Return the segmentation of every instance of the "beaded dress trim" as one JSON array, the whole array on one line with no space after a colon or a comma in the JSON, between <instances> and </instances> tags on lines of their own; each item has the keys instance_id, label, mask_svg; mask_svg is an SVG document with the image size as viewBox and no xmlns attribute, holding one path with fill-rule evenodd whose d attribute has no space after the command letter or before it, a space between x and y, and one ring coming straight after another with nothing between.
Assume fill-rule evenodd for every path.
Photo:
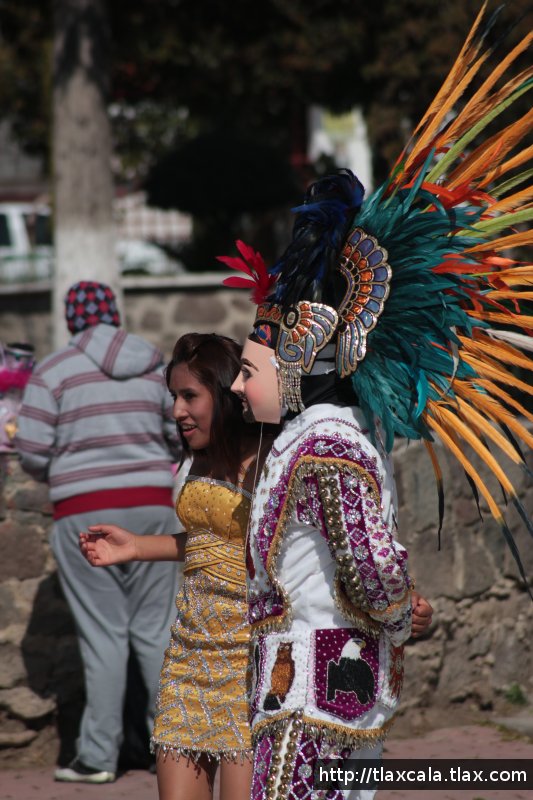
<instances>
[{"instance_id":1,"label":"beaded dress trim","mask_svg":"<svg viewBox=\"0 0 533 800\"><path fill-rule=\"evenodd\" d=\"M227 488L230 490L241 494L251 501L253 495L241 486L233 484L233 483L204 476L197 476L189 474L185 480L185 484L193 481L196 482L200 482L215 486L222 486Z\"/></svg>"}]
</instances>

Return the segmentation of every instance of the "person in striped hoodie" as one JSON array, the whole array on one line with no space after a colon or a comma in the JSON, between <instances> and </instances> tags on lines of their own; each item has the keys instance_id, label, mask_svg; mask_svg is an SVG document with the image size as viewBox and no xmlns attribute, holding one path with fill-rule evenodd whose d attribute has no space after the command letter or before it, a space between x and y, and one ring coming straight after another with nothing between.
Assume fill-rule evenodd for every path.
<instances>
[{"instance_id":1,"label":"person in striped hoodie","mask_svg":"<svg viewBox=\"0 0 533 800\"><path fill-rule=\"evenodd\" d=\"M55 515L50 544L57 562L60 583L76 622L85 677L86 703L81 722L77 756L69 766L55 770L56 780L101 783L115 780L119 750L123 737L123 708L130 646L135 652L149 696L147 725L151 728L160 669L174 610L177 576L175 563L134 563L95 570L79 555L78 532L102 520L143 533L175 533L177 526L173 505L173 463L179 460L181 447L172 413L172 400L163 377L163 353L143 339L122 330L114 294L108 286L86 280L73 285L66 295L66 319L72 338L67 346L45 358L36 368L26 388L20 412L16 445L23 469L39 481L47 481Z\"/></svg>"}]
</instances>

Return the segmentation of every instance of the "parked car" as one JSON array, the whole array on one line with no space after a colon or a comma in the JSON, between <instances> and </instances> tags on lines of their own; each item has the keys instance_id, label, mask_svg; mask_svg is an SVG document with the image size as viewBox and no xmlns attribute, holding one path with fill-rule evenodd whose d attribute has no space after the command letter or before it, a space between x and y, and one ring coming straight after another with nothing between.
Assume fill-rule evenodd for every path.
<instances>
[{"instance_id":1,"label":"parked car","mask_svg":"<svg viewBox=\"0 0 533 800\"><path fill-rule=\"evenodd\" d=\"M10 282L47 279L51 277L53 266L52 232L50 210L47 206L19 203L0 204L0 282Z\"/></svg>"},{"instance_id":2,"label":"parked car","mask_svg":"<svg viewBox=\"0 0 533 800\"><path fill-rule=\"evenodd\" d=\"M49 206L26 203L0 203L0 283L26 282L50 279L53 273L54 255L51 213ZM179 262L169 257L163 249L154 243L138 239L122 239L117 242L117 256L122 274L175 275L186 271Z\"/></svg>"},{"instance_id":3,"label":"parked car","mask_svg":"<svg viewBox=\"0 0 533 800\"><path fill-rule=\"evenodd\" d=\"M154 243L138 239L122 239L117 242L117 253L122 274L140 274L144 273L156 276L179 274L185 272L184 268L178 261L171 259L163 249Z\"/></svg>"}]
</instances>

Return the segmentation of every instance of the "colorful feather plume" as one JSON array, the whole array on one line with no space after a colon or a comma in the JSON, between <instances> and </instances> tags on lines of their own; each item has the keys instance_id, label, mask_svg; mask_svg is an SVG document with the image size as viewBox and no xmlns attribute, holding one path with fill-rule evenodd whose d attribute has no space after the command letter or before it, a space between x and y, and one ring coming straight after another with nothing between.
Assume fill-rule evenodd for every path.
<instances>
[{"instance_id":1,"label":"colorful feather plume","mask_svg":"<svg viewBox=\"0 0 533 800\"><path fill-rule=\"evenodd\" d=\"M252 301L258 305L263 302L272 290L276 279L268 271L263 258L260 253L256 252L242 241L236 240L236 246L243 258L220 256L216 259L230 268L245 273L249 278L229 277L223 280L223 284L229 287L252 289Z\"/></svg>"},{"instance_id":2,"label":"colorful feather plume","mask_svg":"<svg viewBox=\"0 0 533 800\"><path fill-rule=\"evenodd\" d=\"M282 306L303 298L316 300L331 273L332 253L340 254L339 242L358 227L386 250L391 271L390 289L377 324L368 334L366 354L351 379L369 424L378 417L390 451L396 435L425 441L438 482L440 527L444 508L442 478L433 442L440 440L462 467L477 499L482 498L499 525L527 584L518 550L496 499L473 463L481 459L518 511L532 536L533 526L499 459L504 458L527 469L521 447L532 448L533 436L527 425L533 416L515 394L533 395L532 384L516 374L533 371L533 316L529 310L533 296L533 265L526 254L533 245L533 145L523 145L533 126L531 106L508 121L519 100L533 89L533 67L518 68L518 61L532 45L533 33L529 32L507 52L502 52L504 36L491 48L486 33L497 24L498 12L488 17L485 2L449 74L385 182L369 196L343 194L349 183L342 179L340 195L329 192L329 202L318 196L300 208L292 244L271 271L278 279L272 297Z\"/></svg>"},{"instance_id":3,"label":"colorful feather plume","mask_svg":"<svg viewBox=\"0 0 533 800\"><path fill-rule=\"evenodd\" d=\"M369 196L352 222L376 238L387 251L392 273L390 293L378 325L369 335L367 353L352 379L367 418L380 417L389 449L396 434L427 441L439 488L440 525L443 511L441 473L431 441L439 439L462 465L476 496L481 496L498 522L525 579L518 551L495 498L478 472L469 453L475 454L495 477L533 535L532 524L500 462L501 456L527 469L519 444L531 449L533 436L519 416L533 422L533 416L512 394L516 391L532 395L531 383L518 377L513 367L532 372L533 317L526 309L533 296L533 267L523 249L532 246L533 192L533 147L519 148L533 126L533 112L528 110L486 138L482 138L489 123L492 131L504 112L533 88L533 67L509 76L509 71L532 44L533 34L529 32L506 54L493 53L486 44L486 30L496 22L494 16L487 21L485 4L445 82L414 132L386 182ZM498 60L476 90L469 90L493 55Z\"/></svg>"}]
</instances>

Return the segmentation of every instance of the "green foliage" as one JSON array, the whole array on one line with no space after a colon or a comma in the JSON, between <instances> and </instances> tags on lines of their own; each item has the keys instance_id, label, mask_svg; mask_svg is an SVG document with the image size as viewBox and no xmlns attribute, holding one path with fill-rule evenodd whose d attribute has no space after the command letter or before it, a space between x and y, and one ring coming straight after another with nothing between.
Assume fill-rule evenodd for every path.
<instances>
[{"instance_id":1,"label":"green foliage","mask_svg":"<svg viewBox=\"0 0 533 800\"><path fill-rule=\"evenodd\" d=\"M369 127L369 136L374 149L377 182L383 179L398 156L409 134L422 116L431 100L439 89L450 67L458 54L466 35L482 5L481 0L449 0L445 2L429 2L425 0L383 0L375 5L377 15L372 24L375 49L375 56L363 67L362 78L369 91L370 101L365 104L366 119ZM531 28L531 6L529 0L512 0L503 7L495 36L501 36L503 31L509 31L509 39L517 41L528 28L522 17L529 10L529 28ZM494 2L488 8L496 9L499 5Z\"/></svg>"},{"instance_id":2,"label":"green foliage","mask_svg":"<svg viewBox=\"0 0 533 800\"><path fill-rule=\"evenodd\" d=\"M518 706L522 706L527 705L527 699L525 695L521 686L517 683L513 682L508 688L505 693L505 697L507 701L513 704Z\"/></svg>"},{"instance_id":3,"label":"green foliage","mask_svg":"<svg viewBox=\"0 0 533 800\"><path fill-rule=\"evenodd\" d=\"M166 155L152 170L146 182L149 203L163 208L178 208L201 218L217 215L230 216L245 212L261 212L299 199L298 189L290 179L290 167L276 148L224 130L197 136Z\"/></svg>"},{"instance_id":4,"label":"green foliage","mask_svg":"<svg viewBox=\"0 0 533 800\"><path fill-rule=\"evenodd\" d=\"M11 123L14 136L20 141L27 151L33 154L47 155L51 109L51 49L52 37L49 19L50 10L47 3L39 3L34 0L24 4L13 0L0 0L0 106L3 118Z\"/></svg>"},{"instance_id":5,"label":"green foliage","mask_svg":"<svg viewBox=\"0 0 533 800\"><path fill-rule=\"evenodd\" d=\"M227 128L274 147L295 163L306 154L305 116L309 104L319 104L339 113L358 105L364 109L374 153L377 179L381 179L395 161L410 131L438 89L480 7L482 0L376 0L372 3L358 3L353 0L270 0L251 6L249 0L221 3L217 0L130 0L126 3L107 1L113 46L111 73L112 118L116 153L115 166L119 180L141 181L154 163L175 146L202 134ZM17 136L31 151L48 152L50 113L50 65L53 15L59 0L0 0L0 101L4 119L11 119ZM530 8L530 0L509 0L502 17L517 23L512 38L532 25L520 17Z\"/></svg>"},{"instance_id":6,"label":"green foliage","mask_svg":"<svg viewBox=\"0 0 533 800\"><path fill-rule=\"evenodd\" d=\"M221 5L217 0L160 0L157 4L144 0L131 0L127 5L111 4L112 23L117 34L118 55L115 82L117 95L128 102L139 92L149 92L152 98L168 99L171 93L195 115L204 118L232 119L235 113L254 124L257 113L263 118L278 117L289 101L301 103L339 100L338 82L342 72L352 80L368 51L364 14L351 0L292 0L290 4L279 0L267 0L250 11L250 4L243 0Z\"/></svg>"},{"instance_id":7,"label":"green foliage","mask_svg":"<svg viewBox=\"0 0 533 800\"><path fill-rule=\"evenodd\" d=\"M234 239L242 237L243 222L242 215L246 213L252 219L261 218L267 212L300 201L301 189L293 179L290 166L278 148L243 136L230 130L220 130L200 135L167 153L152 169L145 183L149 204L164 208L176 208L194 215L194 241L176 254L189 270L222 269L214 257L234 250Z\"/></svg>"}]
</instances>

